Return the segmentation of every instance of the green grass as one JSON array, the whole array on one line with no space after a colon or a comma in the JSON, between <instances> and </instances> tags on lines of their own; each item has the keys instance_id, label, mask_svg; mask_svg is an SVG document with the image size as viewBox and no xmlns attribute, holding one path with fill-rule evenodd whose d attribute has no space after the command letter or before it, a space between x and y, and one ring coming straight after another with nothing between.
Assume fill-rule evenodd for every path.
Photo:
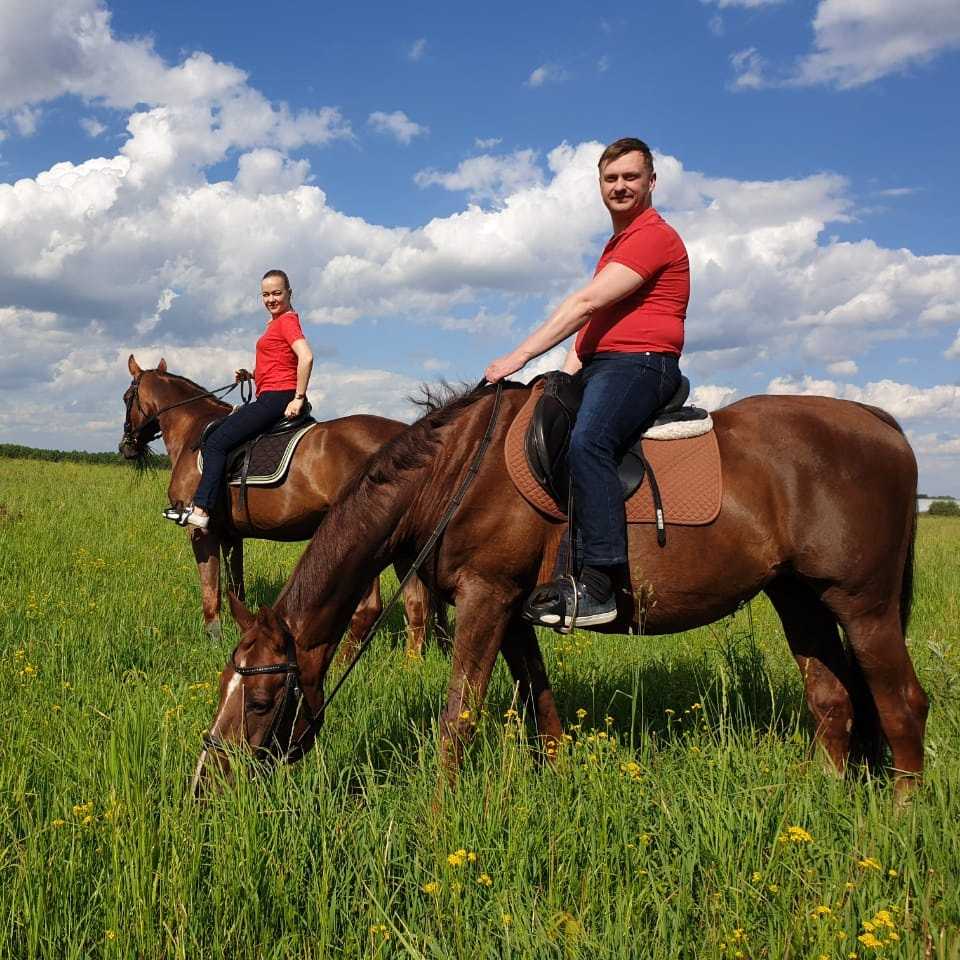
<instances>
[{"instance_id":1,"label":"green grass","mask_svg":"<svg viewBox=\"0 0 960 960\"><path fill-rule=\"evenodd\" d=\"M0 460L0 797L0 957L130 957L733 958L959 957L960 953L960 651L957 644L960 520L921 520L911 649L931 701L925 783L906 812L893 811L890 781L829 776L813 749L798 676L770 606L758 599L732 620L672 638L543 637L548 663L570 740L556 771L538 770L512 716L509 674L498 665L478 735L455 792L438 787L435 722L444 696L447 662L433 649L422 664L404 658L395 619L343 690L314 750L302 763L198 805L186 797L201 734L213 717L217 677L237 633L230 623L216 645L202 631L195 566L184 533L160 520L165 474L141 481L116 468ZM253 602L270 602L299 553L298 545L247 543L248 582Z\"/></svg>"}]
</instances>

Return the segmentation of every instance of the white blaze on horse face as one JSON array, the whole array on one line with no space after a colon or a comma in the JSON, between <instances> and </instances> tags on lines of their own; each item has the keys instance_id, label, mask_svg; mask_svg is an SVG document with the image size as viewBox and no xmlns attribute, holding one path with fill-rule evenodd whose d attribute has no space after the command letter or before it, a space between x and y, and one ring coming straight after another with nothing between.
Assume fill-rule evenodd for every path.
<instances>
[{"instance_id":1,"label":"white blaze on horse face","mask_svg":"<svg viewBox=\"0 0 960 960\"><path fill-rule=\"evenodd\" d=\"M242 678L239 673L234 673L228 684L220 709L214 721L211 731L212 736L220 736L220 725L225 715L232 700L238 693L242 696ZM240 662L236 665L243 667L244 663Z\"/></svg>"}]
</instances>

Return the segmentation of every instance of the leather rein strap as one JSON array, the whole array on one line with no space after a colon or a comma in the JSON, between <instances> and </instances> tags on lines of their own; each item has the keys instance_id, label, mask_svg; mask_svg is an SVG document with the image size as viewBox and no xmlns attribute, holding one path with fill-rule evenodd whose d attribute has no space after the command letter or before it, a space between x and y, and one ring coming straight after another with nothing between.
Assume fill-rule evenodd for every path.
<instances>
[{"instance_id":1,"label":"leather rein strap","mask_svg":"<svg viewBox=\"0 0 960 960\"><path fill-rule=\"evenodd\" d=\"M242 403L247 404L252 398L252 389L247 381L234 382L169 405L158 410L154 414L147 416L139 400L139 387L142 373L133 380L133 393L127 403L123 440L148 443L160 436L159 416L171 410L208 397L221 399L240 386ZM131 416L134 400L138 410L146 419L135 431L132 427ZM151 435L145 441L141 436L149 426Z\"/></svg>"},{"instance_id":2,"label":"leather rein strap","mask_svg":"<svg viewBox=\"0 0 960 960\"><path fill-rule=\"evenodd\" d=\"M280 758L281 762L290 762L300 758L304 752L303 744L309 736L314 735L322 723L326 712L355 666L372 643L376 633L398 602L405 587L428 558L460 505L479 470L485 454L492 440L500 409L502 396L502 382L497 382L492 412L485 432L478 447L470 467L436 527L400 582L398 588L364 636L356 653L321 706L315 711L310 707L299 681L300 676L293 639L287 634L286 662L255 667L240 667L236 664L235 651L231 656L231 666L240 677L270 674L286 674L283 698L275 709L266 735L258 746L254 748L257 753L269 753L271 742L276 736L291 696L297 697L297 714L303 708L307 724L306 728L288 747ZM229 746L218 738L207 734L201 739L205 748L223 751ZM482 387L486 381L481 381L476 389Z\"/></svg>"}]
</instances>

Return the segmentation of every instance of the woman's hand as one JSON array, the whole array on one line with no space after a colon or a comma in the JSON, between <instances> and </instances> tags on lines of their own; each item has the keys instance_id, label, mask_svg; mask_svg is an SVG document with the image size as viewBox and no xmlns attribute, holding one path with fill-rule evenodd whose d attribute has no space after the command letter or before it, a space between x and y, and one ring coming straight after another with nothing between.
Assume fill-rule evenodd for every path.
<instances>
[{"instance_id":1,"label":"woman's hand","mask_svg":"<svg viewBox=\"0 0 960 960\"><path fill-rule=\"evenodd\" d=\"M239 383L253 379L253 375L249 371L244 368L240 368L235 371L235 382Z\"/></svg>"},{"instance_id":2,"label":"woman's hand","mask_svg":"<svg viewBox=\"0 0 960 960\"><path fill-rule=\"evenodd\" d=\"M295 398L289 402L285 409L284 414L284 418L292 418L298 416L302 412L305 402L305 398Z\"/></svg>"}]
</instances>

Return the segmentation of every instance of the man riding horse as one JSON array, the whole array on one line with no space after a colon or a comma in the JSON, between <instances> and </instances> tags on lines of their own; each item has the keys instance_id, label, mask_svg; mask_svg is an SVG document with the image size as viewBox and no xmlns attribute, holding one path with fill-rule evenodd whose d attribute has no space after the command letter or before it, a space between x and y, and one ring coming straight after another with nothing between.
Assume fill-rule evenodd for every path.
<instances>
[{"instance_id":1,"label":"man riding horse","mask_svg":"<svg viewBox=\"0 0 960 960\"><path fill-rule=\"evenodd\" d=\"M608 145L599 159L600 195L612 219L613 235L602 252L591 282L565 299L550 317L512 352L490 363L484 374L491 383L506 377L579 330L562 369L579 376L584 394L571 439L568 457L578 529L582 537L582 567L575 582L563 578L550 585L547 602L536 606L537 623L556 627L567 609L577 610L572 626L592 626L610 622L618 616L613 584L622 578L627 559L626 524L617 464L624 450L660 407L668 402L680 384L679 358L684 342L684 323L689 297L689 261L682 239L651 205L656 176L649 146L637 138L623 138Z\"/></svg>"}]
</instances>

